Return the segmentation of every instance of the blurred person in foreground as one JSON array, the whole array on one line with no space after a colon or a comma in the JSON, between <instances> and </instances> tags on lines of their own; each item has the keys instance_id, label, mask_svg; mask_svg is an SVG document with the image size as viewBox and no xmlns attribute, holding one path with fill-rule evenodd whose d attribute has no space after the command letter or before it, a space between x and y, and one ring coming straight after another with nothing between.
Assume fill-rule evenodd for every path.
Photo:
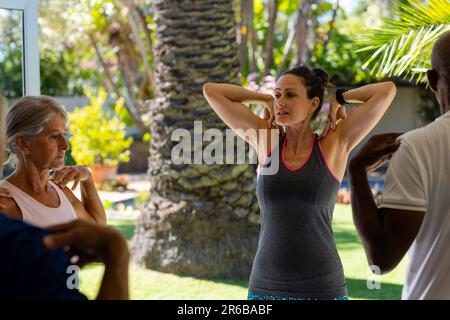
<instances>
[{"instance_id":1,"label":"blurred person in foreground","mask_svg":"<svg viewBox=\"0 0 450 320\"><path fill-rule=\"evenodd\" d=\"M450 139L450 31L437 40L433 48L431 57L432 69L427 72L429 84L439 103L441 115L431 124L404 134L383 134L372 137L352 160L349 166L352 194L352 206L355 225L361 237L369 263L373 269L385 274L394 269L408 251L409 261L401 299L450 299L450 227ZM372 171L390 158L390 163L385 179L381 205L377 207L370 189L366 171Z\"/></svg>"}]
</instances>

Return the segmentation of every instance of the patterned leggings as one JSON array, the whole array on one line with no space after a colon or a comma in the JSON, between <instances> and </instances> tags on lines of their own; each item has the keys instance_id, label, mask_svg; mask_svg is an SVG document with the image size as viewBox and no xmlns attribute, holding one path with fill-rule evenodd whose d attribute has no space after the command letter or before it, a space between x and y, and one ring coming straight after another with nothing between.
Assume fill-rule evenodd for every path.
<instances>
[{"instance_id":1,"label":"patterned leggings","mask_svg":"<svg viewBox=\"0 0 450 320\"><path fill-rule=\"evenodd\" d=\"M250 291L249 290L247 299L250 300L348 300L347 296L336 297L324 298L308 298L296 297L282 296L266 295L256 294Z\"/></svg>"}]
</instances>

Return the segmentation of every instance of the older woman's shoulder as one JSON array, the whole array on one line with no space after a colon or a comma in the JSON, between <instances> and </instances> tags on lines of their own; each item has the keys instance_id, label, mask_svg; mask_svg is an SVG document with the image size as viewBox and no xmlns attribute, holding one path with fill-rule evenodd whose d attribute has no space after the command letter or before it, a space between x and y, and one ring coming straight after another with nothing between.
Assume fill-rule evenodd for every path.
<instances>
[{"instance_id":1,"label":"older woman's shoulder","mask_svg":"<svg viewBox=\"0 0 450 320\"><path fill-rule=\"evenodd\" d=\"M22 220L23 216L21 211L14 199L8 197L0 196L0 211L4 214L13 218Z\"/></svg>"},{"instance_id":2,"label":"older woman's shoulder","mask_svg":"<svg viewBox=\"0 0 450 320\"><path fill-rule=\"evenodd\" d=\"M60 188L61 190L65 195L68 199L70 203L71 203L74 207L76 203L80 202L80 200L78 199L70 188L66 186L62 187L64 188Z\"/></svg>"}]
</instances>

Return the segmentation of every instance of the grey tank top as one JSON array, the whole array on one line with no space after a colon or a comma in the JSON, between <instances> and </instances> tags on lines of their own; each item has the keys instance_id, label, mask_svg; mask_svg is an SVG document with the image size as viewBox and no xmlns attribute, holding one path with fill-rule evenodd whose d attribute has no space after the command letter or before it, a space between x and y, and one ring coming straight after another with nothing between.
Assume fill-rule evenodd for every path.
<instances>
[{"instance_id":1,"label":"grey tank top","mask_svg":"<svg viewBox=\"0 0 450 320\"><path fill-rule=\"evenodd\" d=\"M275 175L259 175L257 181L257 195L261 211L261 226L257 251L252 268L249 286L249 290L256 294L299 297L316 299L341 297L347 295L346 283L340 258L337 252L332 229L332 216L340 184L330 171L317 136L313 135L313 142L309 157L299 168L289 168L284 161L284 149L286 142L286 138L281 138L278 145L270 156L266 164L270 164L271 158L278 157L280 167Z\"/></svg>"}]
</instances>

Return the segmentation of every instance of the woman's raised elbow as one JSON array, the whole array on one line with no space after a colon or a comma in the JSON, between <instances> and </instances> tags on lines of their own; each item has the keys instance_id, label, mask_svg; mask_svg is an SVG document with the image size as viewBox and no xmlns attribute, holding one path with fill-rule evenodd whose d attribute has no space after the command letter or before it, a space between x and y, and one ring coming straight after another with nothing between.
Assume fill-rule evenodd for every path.
<instances>
[{"instance_id":1,"label":"woman's raised elbow","mask_svg":"<svg viewBox=\"0 0 450 320\"><path fill-rule=\"evenodd\" d=\"M383 83L386 89L385 89L390 95L395 96L397 91L397 88L395 83L391 81L388 81Z\"/></svg>"},{"instance_id":2,"label":"woman's raised elbow","mask_svg":"<svg viewBox=\"0 0 450 320\"><path fill-rule=\"evenodd\" d=\"M214 88L216 84L211 82L206 82L203 86L203 94L206 96L211 94L214 89Z\"/></svg>"}]
</instances>

